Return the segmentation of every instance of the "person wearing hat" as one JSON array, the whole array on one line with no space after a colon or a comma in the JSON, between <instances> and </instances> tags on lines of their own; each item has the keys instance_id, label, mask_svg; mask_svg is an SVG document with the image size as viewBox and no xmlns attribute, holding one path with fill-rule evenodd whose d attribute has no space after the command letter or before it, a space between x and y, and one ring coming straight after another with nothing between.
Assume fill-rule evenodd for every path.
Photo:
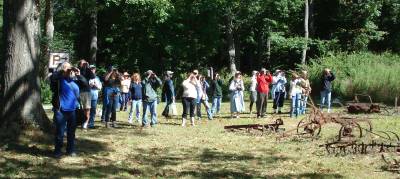
<instances>
[{"instance_id":1,"label":"person wearing hat","mask_svg":"<svg viewBox=\"0 0 400 179\"><path fill-rule=\"evenodd\" d=\"M99 96L99 92L102 88L102 84L98 76L96 76L96 66L92 65L90 65L90 69L95 76L95 78L90 80L89 79L89 84L91 87L91 101L90 116L89 121L88 128L92 129L95 127L94 124L96 113L97 105Z\"/></svg>"},{"instance_id":2,"label":"person wearing hat","mask_svg":"<svg viewBox=\"0 0 400 179\"><path fill-rule=\"evenodd\" d=\"M159 88L162 84L162 82L152 70L147 70L149 71L145 72L145 77L143 81L142 82L142 90L143 112L142 127L146 127L148 123L147 118L147 110L149 110L151 115L151 120L150 125L153 127L157 122L157 110L158 96L156 92L157 88Z\"/></svg>"},{"instance_id":3,"label":"person wearing hat","mask_svg":"<svg viewBox=\"0 0 400 179\"><path fill-rule=\"evenodd\" d=\"M250 114L252 114L253 104L257 102L257 89L256 91L257 85L257 76L259 72L257 71L253 71L252 74L250 89L250 104L249 108L250 110Z\"/></svg>"},{"instance_id":4,"label":"person wearing hat","mask_svg":"<svg viewBox=\"0 0 400 179\"><path fill-rule=\"evenodd\" d=\"M241 72L237 71L234 78L231 82L229 86L229 90L231 91L230 97L231 104L230 102L231 118L239 118L239 114L243 112L244 112L245 108L244 103L243 92L244 88L244 84L242 78Z\"/></svg>"},{"instance_id":5,"label":"person wearing hat","mask_svg":"<svg viewBox=\"0 0 400 179\"><path fill-rule=\"evenodd\" d=\"M257 118L264 117L266 113L267 107L268 98L269 92L269 86L272 81L272 76L269 71L268 71L264 68L262 68L260 73L257 77L257 84L258 82L257 89L258 96L257 103Z\"/></svg>"},{"instance_id":6,"label":"person wearing hat","mask_svg":"<svg viewBox=\"0 0 400 179\"><path fill-rule=\"evenodd\" d=\"M287 82L287 80L284 72L280 70L276 70L276 71L273 77L273 83L272 81L273 86L271 92L274 104L273 102L273 106L274 112L275 113L281 114L282 112L281 110L283 106L285 97L286 97L286 90L285 86Z\"/></svg>"},{"instance_id":7,"label":"person wearing hat","mask_svg":"<svg viewBox=\"0 0 400 179\"><path fill-rule=\"evenodd\" d=\"M128 72L124 72L123 75L121 83L121 104L120 111L127 111L127 107L129 99L129 89L131 85L131 80L130 76Z\"/></svg>"},{"instance_id":8,"label":"person wearing hat","mask_svg":"<svg viewBox=\"0 0 400 179\"><path fill-rule=\"evenodd\" d=\"M175 92L174 85L172 79L174 72L170 71L167 71L165 74L165 78L164 85L162 91L162 95L164 102L165 100L166 105L162 113L163 116L167 118L171 117L170 116L169 114L171 103L172 105L175 101Z\"/></svg>"}]
</instances>

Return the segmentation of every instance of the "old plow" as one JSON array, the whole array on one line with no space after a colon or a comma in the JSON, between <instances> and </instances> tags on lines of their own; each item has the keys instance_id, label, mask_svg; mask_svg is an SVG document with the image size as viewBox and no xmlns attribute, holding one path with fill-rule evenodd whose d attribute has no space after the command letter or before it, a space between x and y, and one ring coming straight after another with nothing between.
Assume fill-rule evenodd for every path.
<instances>
[{"instance_id":1,"label":"old plow","mask_svg":"<svg viewBox=\"0 0 400 179\"><path fill-rule=\"evenodd\" d=\"M280 128L280 126L282 126L284 124L282 119L278 118L273 123L267 124L255 124L239 125L235 125L225 126L224 129L230 132L243 132L255 135L261 135L261 136L266 134L267 135L273 133L277 133L285 130L284 128Z\"/></svg>"}]
</instances>

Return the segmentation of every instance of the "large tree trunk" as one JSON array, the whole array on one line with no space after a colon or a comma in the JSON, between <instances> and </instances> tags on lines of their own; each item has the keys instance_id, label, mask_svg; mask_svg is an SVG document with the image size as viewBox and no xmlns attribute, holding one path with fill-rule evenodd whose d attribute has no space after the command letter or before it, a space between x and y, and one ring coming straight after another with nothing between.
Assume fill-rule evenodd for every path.
<instances>
[{"instance_id":1,"label":"large tree trunk","mask_svg":"<svg viewBox=\"0 0 400 179\"><path fill-rule=\"evenodd\" d=\"M267 62L268 66L270 64L271 54L271 28L272 27L268 26L268 31L267 40L266 45L267 43L267 55L266 60L267 58Z\"/></svg>"},{"instance_id":2,"label":"large tree trunk","mask_svg":"<svg viewBox=\"0 0 400 179\"><path fill-rule=\"evenodd\" d=\"M4 34L3 39L3 43L5 46L3 57L0 66L3 74L0 79L1 83L0 96L0 135L3 137L17 137L27 127L40 127L48 132L51 126L42 106L40 96L39 75L39 40L39 13L38 6L39 0L4 0L3 19L4 23L3 30Z\"/></svg>"},{"instance_id":3,"label":"large tree trunk","mask_svg":"<svg viewBox=\"0 0 400 179\"><path fill-rule=\"evenodd\" d=\"M304 36L305 38L305 42L302 53L301 63L304 64L306 63L306 59L308 46L309 30L308 25L309 25L308 21L309 23L309 1L307 0L305 0L305 9L304 24L304 28L305 32Z\"/></svg>"},{"instance_id":4,"label":"large tree trunk","mask_svg":"<svg viewBox=\"0 0 400 179\"><path fill-rule=\"evenodd\" d=\"M314 10L314 0L309 0L309 30L310 36L312 39L315 35L315 30L314 23L315 25Z\"/></svg>"},{"instance_id":5,"label":"large tree trunk","mask_svg":"<svg viewBox=\"0 0 400 179\"><path fill-rule=\"evenodd\" d=\"M40 74L43 79L47 76L48 70L47 72L48 66L48 62L50 54L50 45L53 40L54 34L54 25L53 18L54 14L53 9L53 0L46 0L45 3L45 14L44 21L45 19L44 34L44 38L45 42L42 47L41 52L41 60L42 64L40 66Z\"/></svg>"},{"instance_id":6,"label":"large tree trunk","mask_svg":"<svg viewBox=\"0 0 400 179\"><path fill-rule=\"evenodd\" d=\"M93 9L92 10L90 17L91 24L90 33L90 47L89 62L92 64L96 64L97 58L97 52L98 48L97 43L97 5L94 1L95 4Z\"/></svg>"},{"instance_id":7,"label":"large tree trunk","mask_svg":"<svg viewBox=\"0 0 400 179\"><path fill-rule=\"evenodd\" d=\"M236 54L234 38L234 28L232 20L230 16L228 16L228 25L227 32L228 50L229 58L230 70L233 76L235 74L237 70L236 65L236 61L235 63L236 58Z\"/></svg>"}]
</instances>

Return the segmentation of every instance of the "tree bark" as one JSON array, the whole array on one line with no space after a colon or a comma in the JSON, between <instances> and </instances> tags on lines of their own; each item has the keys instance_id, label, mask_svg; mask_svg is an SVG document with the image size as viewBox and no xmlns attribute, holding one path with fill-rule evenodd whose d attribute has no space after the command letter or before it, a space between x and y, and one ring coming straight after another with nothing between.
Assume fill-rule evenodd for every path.
<instances>
[{"instance_id":1,"label":"tree bark","mask_svg":"<svg viewBox=\"0 0 400 179\"><path fill-rule=\"evenodd\" d=\"M45 131L49 131L51 125L45 113L41 103L40 93L39 68L40 63L39 56L40 49L39 44L40 27L39 20L40 19L38 5L40 0L4 0L3 19L4 24L3 29L4 34L3 39L3 43L5 48L3 54L3 59L0 64L0 68L3 74L0 79L1 83L0 96L0 132L1 137L9 137L14 138L19 136L23 130L29 127L39 127Z\"/></svg>"},{"instance_id":2,"label":"tree bark","mask_svg":"<svg viewBox=\"0 0 400 179\"><path fill-rule=\"evenodd\" d=\"M315 25L314 10L314 0L309 0L309 33L311 34L309 34L312 39L315 35L315 28L314 23Z\"/></svg>"},{"instance_id":3,"label":"tree bark","mask_svg":"<svg viewBox=\"0 0 400 179\"><path fill-rule=\"evenodd\" d=\"M53 6L53 0L46 0L45 3L45 15L44 19L45 21L44 32L44 36L45 42L42 47L41 54L41 60L42 64L40 66L40 74L43 79L47 76L48 70L47 72L48 66L48 62L50 55L50 46L54 36L54 24L53 19L54 15Z\"/></svg>"},{"instance_id":4,"label":"tree bark","mask_svg":"<svg viewBox=\"0 0 400 179\"><path fill-rule=\"evenodd\" d=\"M90 32L90 45L89 62L92 64L96 64L97 58L97 52L98 48L97 43L97 6L96 2L93 3L95 3L90 16L91 25Z\"/></svg>"},{"instance_id":5,"label":"tree bark","mask_svg":"<svg viewBox=\"0 0 400 179\"><path fill-rule=\"evenodd\" d=\"M228 49L229 61L231 74L233 75L235 74L237 70L236 65L236 54L234 38L234 28L232 20L230 16L228 16L228 24L227 33Z\"/></svg>"},{"instance_id":6,"label":"tree bark","mask_svg":"<svg viewBox=\"0 0 400 179\"><path fill-rule=\"evenodd\" d=\"M308 26L309 24L309 0L305 0L305 7L304 24L304 28L305 32L304 36L305 42L302 53L301 63L304 64L306 63L306 59L308 46L309 30Z\"/></svg>"},{"instance_id":7,"label":"tree bark","mask_svg":"<svg viewBox=\"0 0 400 179\"><path fill-rule=\"evenodd\" d=\"M271 63L270 62L271 54L271 28L269 25L268 27L267 42L266 41L267 47L267 58L266 56L267 60L267 64Z\"/></svg>"}]
</instances>

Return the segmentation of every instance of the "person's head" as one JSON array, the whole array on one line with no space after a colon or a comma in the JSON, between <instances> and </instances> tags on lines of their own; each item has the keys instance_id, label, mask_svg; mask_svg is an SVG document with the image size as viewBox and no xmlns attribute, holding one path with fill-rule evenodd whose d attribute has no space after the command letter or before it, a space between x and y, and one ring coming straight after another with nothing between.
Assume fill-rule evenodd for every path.
<instances>
[{"instance_id":1,"label":"person's head","mask_svg":"<svg viewBox=\"0 0 400 179\"><path fill-rule=\"evenodd\" d=\"M260 71L261 74L266 74L267 70L264 68L263 67Z\"/></svg>"},{"instance_id":2,"label":"person's head","mask_svg":"<svg viewBox=\"0 0 400 179\"><path fill-rule=\"evenodd\" d=\"M60 70L59 73L63 75L65 77L74 77L76 75L77 71L78 70L74 67L72 67L72 66L69 62L65 62L63 63L62 63L59 69Z\"/></svg>"},{"instance_id":3,"label":"person's head","mask_svg":"<svg viewBox=\"0 0 400 179\"><path fill-rule=\"evenodd\" d=\"M298 79L299 77L300 76L296 73L294 72L293 71L292 76L293 81L294 79Z\"/></svg>"},{"instance_id":4,"label":"person's head","mask_svg":"<svg viewBox=\"0 0 400 179\"><path fill-rule=\"evenodd\" d=\"M323 71L324 76L325 75L329 75L331 70L329 68L325 68Z\"/></svg>"},{"instance_id":5,"label":"person's head","mask_svg":"<svg viewBox=\"0 0 400 179\"><path fill-rule=\"evenodd\" d=\"M124 72L123 76L125 80L126 79L129 79L130 75L128 72Z\"/></svg>"},{"instance_id":6,"label":"person's head","mask_svg":"<svg viewBox=\"0 0 400 179\"><path fill-rule=\"evenodd\" d=\"M79 61L79 68L88 68L89 66L88 62L86 60L82 59Z\"/></svg>"},{"instance_id":7,"label":"person's head","mask_svg":"<svg viewBox=\"0 0 400 179\"><path fill-rule=\"evenodd\" d=\"M214 74L214 79L219 79L220 77L221 76L217 73Z\"/></svg>"},{"instance_id":8,"label":"person's head","mask_svg":"<svg viewBox=\"0 0 400 179\"><path fill-rule=\"evenodd\" d=\"M241 79L242 76L240 71L237 71L235 74L235 78L237 79Z\"/></svg>"},{"instance_id":9,"label":"person's head","mask_svg":"<svg viewBox=\"0 0 400 179\"><path fill-rule=\"evenodd\" d=\"M175 72L170 71L166 71L165 74L166 79L168 79L172 78L172 77L174 73Z\"/></svg>"},{"instance_id":10,"label":"person's head","mask_svg":"<svg viewBox=\"0 0 400 179\"><path fill-rule=\"evenodd\" d=\"M204 81L205 80L205 76L201 75L198 76L199 80Z\"/></svg>"},{"instance_id":11,"label":"person's head","mask_svg":"<svg viewBox=\"0 0 400 179\"><path fill-rule=\"evenodd\" d=\"M308 72L306 70L302 70L301 72L301 76L300 74L301 78L306 79L308 78Z\"/></svg>"},{"instance_id":12,"label":"person's head","mask_svg":"<svg viewBox=\"0 0 400 179\"><path fill-rule=\"evenodd\" d=\"M253 76L256 76L258 72L259 71L254 70L252 73Z\"/></svg>"},{"instance_id":13,"label":"person's head","mask_svg":"<svg viewBox=\"0 0 400 179\"><path fill-rule=\"evenodd\" d=\"M193 74L197 77L199 75L199 71L197 70L193 70Z\"/></svg>"},{"instance_id":14,"label":"person's head","mask_svg":"<svg viewBox=\"0 0 400 179\"><path fill-rule=\"evenodd\" d=\"M145 76L150 77L154 75L154 72L151 70L149 70L145 72Z\"/></svg>"},{"instance_id":15,"label":"person's head","mask_svg":"<svg viewBox=\"0 0 400 179\"><path fill-rule=\"evenodd\" d=\"M90 65L90 70L93 71L91 72L95 74L96 72L96 66L94 65Z\"/></svg>"},{"instance_id":16,"label":"person's head","mask_svg":"<svg viewBox=\"0 0 400 179\"><path fill-rule=\"evenodd\" d=\"M131 78L132 81L135 82L139 83L141 80L140 74L138 73L134 73Z\"/></svg>"}]
</instances>

